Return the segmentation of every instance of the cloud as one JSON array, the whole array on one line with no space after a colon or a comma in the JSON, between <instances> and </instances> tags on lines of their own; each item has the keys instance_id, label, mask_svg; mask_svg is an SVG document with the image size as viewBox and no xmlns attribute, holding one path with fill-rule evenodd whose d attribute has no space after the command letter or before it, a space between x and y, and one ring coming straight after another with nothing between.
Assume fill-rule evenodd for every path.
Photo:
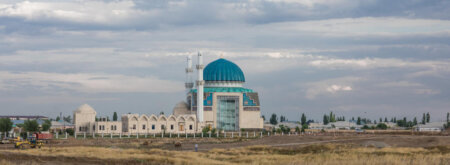
<instances>
[{"instance_id":1,"label":"cloud","mask_svg":"<svg viewBox=\"0 0 450 165\"><path fill-rule=\"evenodd\" d=\"M406 91L412 93L412 94L425 95L435 95L440 93L440 91L438 90L432 89L423 84L415 82L403 81L398 81L381 83L375 86L377 86L383 88L389 91L402 90L402 93L406 92L403 90L406 89Z\"/></svg>"},{"instance_id":2,"label":"cloud","mask_svg":"<svg viewBox=\"0 0 450 165\"><path fill-rule=\"evenodd\" d=\"M414 68L431 69L435 69L441 71L446 72L450 71L448 66L450 63L450 61L445 60L433 61L430 60L426 61L425 60L419 61L412 61L403 59L389 58L375 58L353 59L343 59L329 58L327 59L313 60L309 62L310 65L321 68L330 68L334 69L339 68L356 68L361 69L365 68L369 69L380 68Z\"/></svg>"},{"instance_id":3,"label":"cloud","mask_svg":"<svg viewBox=\"0 0 450 165\"><path fill-rule=\"evenodd\" d=\"M39 72L9 72L1 71L0 75L2 79L0 83L1 90L6 91L10 91L19 90L23 87L33 87L36 89L43 91L67 90L85 93L113 93L134 92L167 93L178 92L183 90L183 84L179 82L167 80L162 80L156 77L141 77L121 75L103 74L80 73L72 74L51 73Z\"/></svg>"},{"instance_id":4,"label":"cloud","mask_svg":"<svg viewBox=\"0 0 450 165\"><path fill-rule=\"evenodd\" d=\"M338 96L340 92L346 92L351 91L354 89L352 87L354 83L361 81L363 81L363 78L357 77L343 77L339 78L336 78L323 80L315 82L311 82L304 84L298 84L299 87L305 86L307 87L306 94L306 98L311 100L315 99L319 96Z\"/></svg>"},{"instance_id":5,"label":"cloud","mask_svg":"<svg viewBox=\"0 0 450 165\"><path fill-rule=\"evenodd\" d=\"M71 22L101 24L118 24L130 19L146 14L147 13L132 8L136 5L131 1L115 1L111 2L91 1L65 2L36 2L25 1L17 3L6 5L5 4L0 6L0 16L15 17L23 18L27 21L48 21L57 20Z\"/></svg>"},{"instance_id":6,"label":"cloud","mask_svg":"<svg viewBox=\"0 0 450 165\"><path fill-rule=\"evenodd\" d=\"M336 84L329 86L326 90L331 93L335 93L339 91L350 91L353 89L349 86L334 85Z\"/></svg>"}]
</instances>

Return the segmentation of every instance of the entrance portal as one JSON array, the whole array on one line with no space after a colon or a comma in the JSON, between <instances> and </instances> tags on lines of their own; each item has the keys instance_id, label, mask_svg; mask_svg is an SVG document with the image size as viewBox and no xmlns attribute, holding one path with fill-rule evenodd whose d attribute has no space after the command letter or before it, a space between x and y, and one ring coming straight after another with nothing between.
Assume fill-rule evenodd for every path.
<instances>
[{"instance_id":1,"label":"entrance portal","mask_svg":"<svg viewBox=\"0 0 450 165\"><path fill-rule=\"evenodd\" d=\"M218 96L217 117L218 121L217 122L217 128L222 130L229 131L234 131L239 130L239 97L237 96Z\"/></svg>"}]
</instances>

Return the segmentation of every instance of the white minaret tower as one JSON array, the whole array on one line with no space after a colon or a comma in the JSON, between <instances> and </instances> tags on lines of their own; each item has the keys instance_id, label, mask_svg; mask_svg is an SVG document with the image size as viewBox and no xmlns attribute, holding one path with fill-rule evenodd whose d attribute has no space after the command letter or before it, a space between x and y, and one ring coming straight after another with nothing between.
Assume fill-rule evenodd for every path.
<instances>
[{"instance_id":1,"label":"white minaret tower","mask_svg":"<svg viewBox=\"0 0 450 165\"><path fill-rule=\"evenodd\" d=\"M196 66L198 73L198 79L196 84L197 86L197 119L199 122L203 122L203 100L204 94L203 89L204 91L203 71L204 66L203 63L203 58L200 52L198 52L198 65Z\"/></svg>"},{"instance_id":2,"label":"white minaret tower","mask_svg":"<svg viewBox=\"0 0 450 165\"><path fill-rule=\"evenodd\" d=\"M190 54L187 58L186 76L186 78L185 87L187 91L188 93L193 87L192 72L193 74L192 61L192 57Z\"/></svg>"}]
</instances>

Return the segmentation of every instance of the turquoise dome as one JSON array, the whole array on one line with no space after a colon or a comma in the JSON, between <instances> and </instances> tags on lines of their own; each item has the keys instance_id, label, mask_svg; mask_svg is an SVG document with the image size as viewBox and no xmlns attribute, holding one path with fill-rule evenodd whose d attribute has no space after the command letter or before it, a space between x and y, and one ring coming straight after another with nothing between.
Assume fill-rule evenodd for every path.
<instances>
[{"instance_id":1,"label":"turquoise dome","mask_svg":"<svg viewBox=\"0 0 450 165\"><path fill-rule=\"evenodd\" d=\"M203 72L203 77L205 81L232 81L245 82L245 78L243 73L239 66L232 62L225 59L221 58L210 63L206 66Z\"/></svg>"}]
</instances>

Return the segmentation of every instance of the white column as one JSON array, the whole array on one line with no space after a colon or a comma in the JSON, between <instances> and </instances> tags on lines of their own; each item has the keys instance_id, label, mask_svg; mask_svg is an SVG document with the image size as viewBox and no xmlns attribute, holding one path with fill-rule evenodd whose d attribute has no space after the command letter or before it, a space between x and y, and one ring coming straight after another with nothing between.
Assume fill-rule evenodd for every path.
<instances>
[{"instance_id":1,"label":"white column","mask_svg":"<svg viewBox=\"0 0 450 165\"><path fill-rule=\"evenodd\" d=\"M187 58L186 76L186 78L185 87L187 92L188 92L192 89L194 84L193 85L192 76L193 71L192 66L192 58L190 54Z\"/></svg>"},{"instance_id":2,"label":"white column","mask_svg":"<svg viewBox=\"0 0 450 165\"><path fill-rule=\"evenodd\" d=\"M203 74L203 58L200 52L198 54L198 62L197 69L198 73L197 90L197 118L199 123L203 122L203 98L204 90L203 85L204 87Z\"/></svg>"}]
</instances>

